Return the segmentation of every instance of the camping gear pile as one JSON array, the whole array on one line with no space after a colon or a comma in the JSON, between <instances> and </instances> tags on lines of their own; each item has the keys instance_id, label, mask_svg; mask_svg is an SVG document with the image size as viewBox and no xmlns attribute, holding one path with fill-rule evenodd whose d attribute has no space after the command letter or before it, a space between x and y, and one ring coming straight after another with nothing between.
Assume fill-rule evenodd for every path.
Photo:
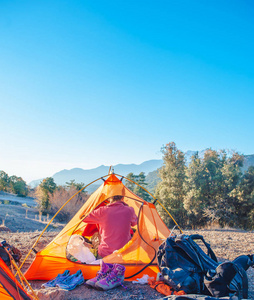
<instances>
[{"instance_id":1,"label":"camping gear pile","mask_svg":"<svg viewBox=\"0 0 254 300\"><path fill-rule=\"evenodd\" d=\"M217 298L236 295L239 299L248 298L248 280L246 270L254 265L253 255L241 255L231 262L218 263L217 259L209 244L204 239L201 235L171 235L160 246L158 252L158 262L162 275L161 279L175 291L183 291L187 294L202 294L212 296ZM207 251L207 255L202 249L194 240L202 241Z\"/></svg>"}]
</instances>

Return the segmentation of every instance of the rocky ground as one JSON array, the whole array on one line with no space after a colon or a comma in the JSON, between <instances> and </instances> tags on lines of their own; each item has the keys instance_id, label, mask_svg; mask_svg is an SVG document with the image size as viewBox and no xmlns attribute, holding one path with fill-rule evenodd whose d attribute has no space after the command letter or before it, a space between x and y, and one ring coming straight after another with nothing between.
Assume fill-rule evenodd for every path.
<instances>
[{"instance_id":1,"label":"rocky ground","mask_svg":"<svg viewBox=\"0 0 254 300\"><path fill-rule=\"evenodd\" d=\"M125 283L126 289L122 287L106 292L89 289L83 285L78 287L74 290L69 292L56 288L52 288L48 290L42 289L41 288L42 281L30 281L31 284L40 300L45 300L56 299L66 300L85 299L98 300L102 298L105 300L114 299L161 299L163 296L151 288L147 285L139 285L128 282ZM236 257L242 254L254 254L254 232L248 232L236 230L219 230L211 230L185 231L186 234L198 233L204 236L205 240L209 243L220 261L228 260L232 260ZM23 257L25 256L40 234L39 230L34 232L10 233L4 232L0 232L0 239L4 239L22 251ZM45 247L58 232L46 232L35 249L39 250ZM249 285L249 299L254 299L254 269L250 268L248 271ZM27 261L23 268L23 272L26 269L33 259L33 253Z\"/></svg>"}]
</instances>

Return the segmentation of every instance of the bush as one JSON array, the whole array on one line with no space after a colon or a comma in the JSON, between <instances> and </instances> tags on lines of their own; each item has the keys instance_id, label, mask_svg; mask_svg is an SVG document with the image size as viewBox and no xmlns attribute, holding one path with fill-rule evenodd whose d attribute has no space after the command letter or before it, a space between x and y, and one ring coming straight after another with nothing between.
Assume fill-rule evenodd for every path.
<instances>
[{"instance_id":1,"label":"bush","mask_svg":"<svg viewBox=\"0 0 254 300\"><path fill-rule=\"evenodd\" d=\"M78 192L77 188L74 186L68 187L58 186L54 193L50 195L49 199L51 207L51 209L50 213L55 214L74 194ZM59 221L62 221L67 222L73 217L86 201L88 197L86 192L82 191L73 198L60 212L57 217Z\"/></svg>"}]
</instances>

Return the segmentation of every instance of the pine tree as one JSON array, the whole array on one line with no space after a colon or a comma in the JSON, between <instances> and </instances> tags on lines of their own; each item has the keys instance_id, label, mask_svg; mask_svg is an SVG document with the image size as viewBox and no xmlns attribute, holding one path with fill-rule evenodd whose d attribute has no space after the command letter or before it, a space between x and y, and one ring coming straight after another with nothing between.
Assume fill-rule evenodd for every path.
<instances>
[{"instance_id":1,"label":"pine tree","mask_svg":"<svg viewBox=\"0 0 254 300\"><path fill-rule=\"evenodd\" d=\"M163 158L164 163L162 167L159 171L159 175L162 181L157 185L155 195L156 197L171 214L175 218L179 221L179 225L184 226L186 223L186 210L184 209L183 202L185 195L186 170L184 153L178 150L174 142L173 141L162 148ZM168 226L172 226L173 223L168 214L158 205L158 210L164 221Z\"/></svg>"},{"instance_id":2,"label":"pine tree","mask_svg":"<svg viewBox=\"0 0 254 300\"><path fill-rule=\"evenodd\" d=\"M237 219L239 223L240 226L246 229L254 229L254 167L252 166L247 170L242 177L238 187L236 191L236 193L238 201L238 206L236 209Z\"/></svg>"},{"instance_id":3,"label":"pine tree","mask_svg":"<svg viewBox=\"0 0 254 300\"><path fill-rule=\"evenodd\" d=\"M198 153L193 156L188 167L187 176L188 176L187 185L188 190L184 202L184 206L188 212L190 223L193 227L216 223L222 226L236 224L237 218L236 212L238 203L236 193L234 192L238 185L241 177L241 172L240 168L242 165L243 157L237 153L233 152L228 158L226 151L217 151L209 149L205 151L203 159L199 158Z\"/></svg>"},{"instance_id":4,"label":"pine tree","mask_svg":"<svg viewBox=\"0 0 254 300\"><path fill-rule=\"evenodd\" d=\"M148 184L144 181L146 181L146 177L144 172L142 172L138 175L134 175L133 173L129 173L126 177L127 178L135 182L135 183L132 182L126 179L125 186L129 189L135 194L141 198L147 201L150 201L150 197L149 195L142 187L146 188L144 187ZM138 184L135 184L136 183ZM139 185L141 186L138 186Z\"/></svg>"},{"instance_id":5,"label":"pine tree","mask_svg":"<svg viewBox=\"0 0 254 300\"><path fill-rule=\"evenodd\" d=\"M141 198L147 201L150 201L150 197L148 193L141 187L145 187L144 188L147 186L145 173L143 172L140 173L140 174L136 176L136 183L137 183L141 186L135 185L134 192L137 195Z\"/></svg>"},{"instance_id":6,"label":"pine tree","mask_svg":"<svg viewBox=\"0 0 254 300\"><path fill-rule=\"evenodd\" d=\"M130 173L128 174L127 174L126 178L131 180L131 181L127 180L125 180L125 186L133 192L134 192L135 185L136 184L132 182L133 180L135 183L136 178L136 175L132 174L134 173Z\"/></svg>"}]
</instances>

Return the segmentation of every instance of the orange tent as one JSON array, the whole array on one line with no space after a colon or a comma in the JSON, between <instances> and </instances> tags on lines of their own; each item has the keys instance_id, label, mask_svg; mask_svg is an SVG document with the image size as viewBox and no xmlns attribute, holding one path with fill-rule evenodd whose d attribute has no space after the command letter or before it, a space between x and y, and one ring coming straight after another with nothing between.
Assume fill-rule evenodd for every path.
<instances>
[{"instance_id":1,"label":"orange tent","mask_svg":"<svg viewBox=\"0 0 254 300\"><path fill-rule=\"evenodd\" d=\"M82 264L68 260L66 256L66 248L70 237L74 234L82 234L87 224L81 221L92 211L109 198L116 195L123 195L125 203L134 208L135 212L138 217L138 224L135 232L131 240L122 248L116 251L102 260L109 263L119 263L125 265L126 269L125 276L125 280L142 277L144 273L154 277L159 270L157 266L157 250L162 241L167 238L170 232L161 219L154 205L142 199L129 190L116 175L112 174L103 183L89 198L68 224L62 230L43 250L37 253L33 262L25 274L26 279L31 280L49 280L68 269L72 274L81 269L85 279L89 279L94 277L101 266L89 264Z\"/></svg>"},{"instance_id":2,"label":"orange tent","mask_svg":"<svg viewBox=\"0 0 254 300\"><path fill-rule=\"evenodd\" d=\"M31 300L32 298L25 291L20 284L15 278L14 276L1 258L0 259L0 299L3 300Z\"/></svg>"}]
</instances>

